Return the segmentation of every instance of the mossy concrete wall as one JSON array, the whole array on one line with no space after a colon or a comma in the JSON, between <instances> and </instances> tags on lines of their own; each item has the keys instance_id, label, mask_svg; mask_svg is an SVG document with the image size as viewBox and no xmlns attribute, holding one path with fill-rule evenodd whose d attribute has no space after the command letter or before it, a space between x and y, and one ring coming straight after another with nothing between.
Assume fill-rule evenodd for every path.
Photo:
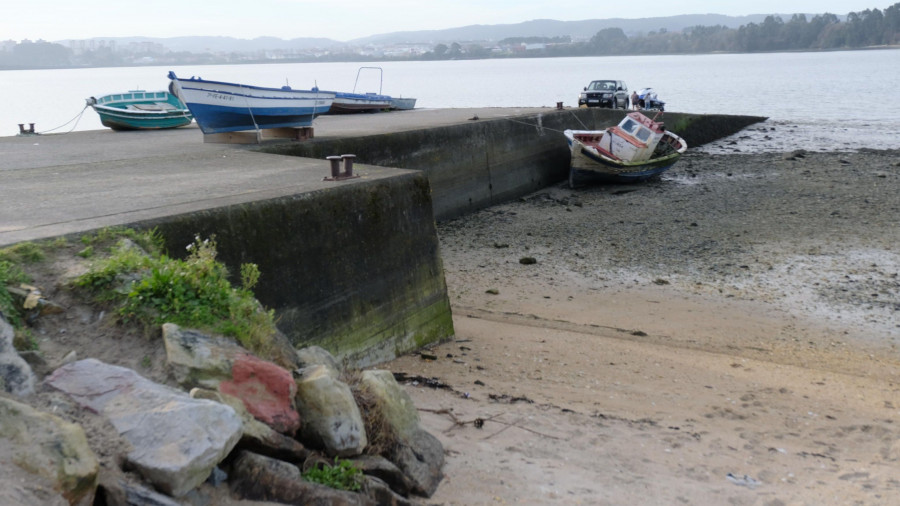
<instances>
[{"instance_id":1,"label":"mossy concrete wall","mask_svg":"<svg viewBox=\"0 0 900 506\"><path fill-rule=\"evenodd\" d=\"M450 219L536 191L567 178L570 154L562 132L566 129L600 129L617 124L628 111L593 108L560 110L550 109L545 113L486 120L475 120L456 125L359 137L335 139L315 139L301 143L266 146L263 151L318 159L335 154L354 153L358 163L425 171L433 191L434 213L438 222ZM766 119L761 117L718 115L703 115L667 112L662 116L668 128L684 138L689 146L698 146L735 133L749 125Z\"/></svg>"},{"instance_id":2,"label":"mossy concrete wall","mask_svg":"<svg viewBox=\"0 0 900 506\"><path fill-rule=\"evenodd\" d=\"M215 235L220 258L235 274L243 263L257 263L262 275L254 292L267 308L275 309L279 327L296 347L318 344L345 362L361 367L389 360L426 344L446 340L454 333L432 210L429 185L424 173L406 171L394 177L358 181L333 188L176 216L142 225L155 227L165 236L167 249L177 255L199 234L204 238Z\"/></svg>"}]
</instances>

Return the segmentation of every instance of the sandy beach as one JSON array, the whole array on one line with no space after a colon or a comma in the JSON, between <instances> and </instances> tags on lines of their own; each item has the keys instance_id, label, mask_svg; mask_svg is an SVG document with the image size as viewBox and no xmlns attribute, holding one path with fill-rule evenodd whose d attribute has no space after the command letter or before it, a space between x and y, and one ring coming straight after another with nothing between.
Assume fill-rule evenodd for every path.
<instances>
[{"instance_id":1,"label":"sandy beach","mask_svg":"<svg viewBox=\"0 0 900 506\"><path fill-rule=\"evenodd\" d=\"M635 186L600 186L574 191L561 184L524 198L439 225L443 262L454 314L456 339L380 366L407 375L406 388L416 402L426 428L442 440L446 453L445 479L427 504L769 505L900 504L900 354L895 347L900 336L900 152L863 150L857 153L715 154L690 152L661 180Z\"/></svg>"}]
</instances>

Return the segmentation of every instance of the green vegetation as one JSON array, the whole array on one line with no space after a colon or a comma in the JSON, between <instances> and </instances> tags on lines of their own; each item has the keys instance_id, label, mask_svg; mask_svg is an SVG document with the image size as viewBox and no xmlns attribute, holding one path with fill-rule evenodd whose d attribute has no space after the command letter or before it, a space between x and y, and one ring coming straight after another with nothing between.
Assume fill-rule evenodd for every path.
<instances>
[{"instance_id":1,"label":"green vegetation","mask_svg":"<svg viewBox=\"0 0 900 506\"><path fill-rule=\"evenodd\" d=\"M121 320L149 327L167 323L209 331L236 338L244 347L264 356L275 334L274 311L265 311L255 299L252 289L259 278L258 267L253 264L241 265L241 287L236 288L231 285L227 268L216 260L217 251L214 238L204 239L197 237L193 243L187 246L188 256L183 261L162 254L162 240L155 232L139 233L129 231L105 231L82 240L92 251L91 255L96 257L88 272L75 279L74 284L89 291L97 301L113 305Z\"/></svg>"},{"instance_id":2,"label":"green vegetation","mask_svg":"<svg viewBox=\"0 0 900 506\"><path fill-rule=\"evenodd\" d=\"M39 351L39 344L31 329L27 328L16 329L13 343L14 347L17 351Z\"/></svg>"},{"instance_id":3,"label":"green vegetation","mask_svg":"<svg viewBox=\"0 0 900 506\"><path fill-rule=\"evenodd\" d=\"M0 250L0 312L10 324L19 329L23 326L23 314L21 310L15 303L7 288L8 287L30 282L30 278L23 269L23 265L32 264L43 260L44 254L40 247L33 242L22 243Z\"/></svg>"},{"instance_id":4,"label":"green vegetation","mask_svg":"<svg viewBox=\"0 0 900 506\"><path fill-rule=\"evenodd\" d=\"M168 322L233 337L249 350L263 356L270 350L273 337L277 331L273 311L266 311L257 301L252 291L261 275L256 264L243 264L240 270L240 288L231 285L227 268L217 260L215 239L197 240L187 247L189 253L186 259L178 260L163 254L163 240L155 231L139 232L131 229L109 228L81 238L84 248L75 255L94 260L88 271L74 280L73 285L87 290L97 302L112 306L123 322L132 322L147 328ZM17 330L16 347L20 349L36 349L38 343L25 326L25 313L7 288L31 282L27 266L46 261L49 252L67 244L65 239L42 243L25 242L0 250L0 312Z\"/></svg>"},{"instance_id":5,"label":"green vegetation","mask_svg":"<svg viewBox=\"0 0 900 506\"><path fill-rule=\"evenodd\" d=\"M362 488L363 474L361 470L353 466L351 462L347 460L342 460L335 458L335 466L315 466L302 475L304 479L308 481L325 485L335 489L350 491L358 491Z\"/></svg>"}]
</instances>

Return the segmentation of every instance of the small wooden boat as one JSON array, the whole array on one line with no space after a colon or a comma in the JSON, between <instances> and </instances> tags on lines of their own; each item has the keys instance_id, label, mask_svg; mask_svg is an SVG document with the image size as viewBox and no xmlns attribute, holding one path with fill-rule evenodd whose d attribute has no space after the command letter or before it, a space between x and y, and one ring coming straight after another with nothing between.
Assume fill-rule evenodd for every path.
<instances>
[{"instance_id":1,"label":"small wooden boat","mask_svg":"<svg viewBox=\"0 0 900 506\"><path fill-rule=\"evenodd\" d=\"M366 112L376 112L390 109L392 98L386 95L383 95L381 89L383 81L383 70L379 67L359 67L355 83L352 92L335 92L335 98L331 108L328 114L342 114ZM377 70L379 73L379 90L376 94L375 92L357 93L356 91L359 81L360 74L364 69Z\"/></svg>"},{"instance_id":2,"label":"small wooden boat","mask_svg":"<svg viewBox=\"0 0 900 506\"><path fill-rule=\"evenodd\" d=\"M363 112L374 112L387 110L414 109L416 98L397 98L382 94L383 72L382 67L359 67L353 92L335 92L335 99L328 114L341 114ZM359 83L360 73L365 69L379 71L379 92L355 93Z\"/></svg>"},{"instance_id":3,"label":"small wooden boat","mask_svg":"<svg viewBox=\"0 0 900 506\"><path fill-rule=\"evenodd\" d=\"M660 174L672 167L688 147L686 143L680 136L666 130L663 123L649 118L638 112L630 112L618 125L602 130L568 130L564 131L571 153L569 180L570 187L574 188L590 181L616 182L623 183L644 181Z\"/></svg>"},{"instance_id":4,"label":"small wooden boat","mask_svg":"<svg viewBox=\"0 0 900 506\"><path fill-rule=\"evenodd\" d=\"M187 105L204 134L241 131L311 126L314 118L328 112L335 98L335 93L314 88L309 90L295 90L288 86L269 88L233 83L206 80L196 77L188 79L179 78L171 70L168 75L174 93Z\"/></svg>"},{"instance_id":5,"label":"small wooden boat","mask_svg":"<svg viewBox=\"0 0 900 506\"><path fill-rule=\"evenodd\" d=\"M342 114L366 112L376 112L389 109L392 101L391 97L374 93L368 93L362 94L343 92L335 92L335 98L329 111L328 114Z\"/></svg>"},{"instance_id":6,"label":"small wooden boat","mask_svg":"<svg viewBox=\"0 0 900 506\"><path fill-rule=\"evenodd\" d=\"M86 99L87 105L93 108L100 117L102 125L115 130L134 130L174 128L189 125L192 121L192 114L182 101L167 91L131 90L127 92L105 95L98 98L92 97Z\"/></svg>"},{"instance_id":7,"label":"small wooden boat","mask_svg":"<svg viewBox=\"0 0 900 506\"><path fill-rule=\"evenodd\" d=\"M391 104L391 110L410 110L415 108L417 98L412 98L392 97Z\"/></svg>"}]
</instances>

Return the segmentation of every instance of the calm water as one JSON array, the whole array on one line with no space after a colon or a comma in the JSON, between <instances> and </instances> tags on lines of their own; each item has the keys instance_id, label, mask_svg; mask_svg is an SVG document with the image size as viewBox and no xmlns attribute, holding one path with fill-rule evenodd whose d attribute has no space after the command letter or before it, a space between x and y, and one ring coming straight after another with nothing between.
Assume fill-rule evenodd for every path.
<instances>
[{"instance_id":1,"label":"calm water","mask_svg":"<svg viewBox=\"0 0 900 506\"><path fill-rule=\"evenodd\" d=\"M593 78L623 78L632 90L650 86L656 90L669 111L757 115L771 118L764 126L739 134L741 145L757 149L785 150L801 148L830 151L864 148L900 148L900 49L811 53L648 56L420 62L284 64L0 71L0 137L18 133L18 123L35 123L38 132L103 129L96 114L88 108L79 118L86 97L135 89L165 89L168 69L180 75L274 87L287 84L300 89L317 85L323 89L352 91L359 67L369 65L383 67L383 82L376 71L362 70L356 92L380 91L394 96L415 97L419 108L526 107L577 105L577 93Z\"/></svg>"}]
</instances>

